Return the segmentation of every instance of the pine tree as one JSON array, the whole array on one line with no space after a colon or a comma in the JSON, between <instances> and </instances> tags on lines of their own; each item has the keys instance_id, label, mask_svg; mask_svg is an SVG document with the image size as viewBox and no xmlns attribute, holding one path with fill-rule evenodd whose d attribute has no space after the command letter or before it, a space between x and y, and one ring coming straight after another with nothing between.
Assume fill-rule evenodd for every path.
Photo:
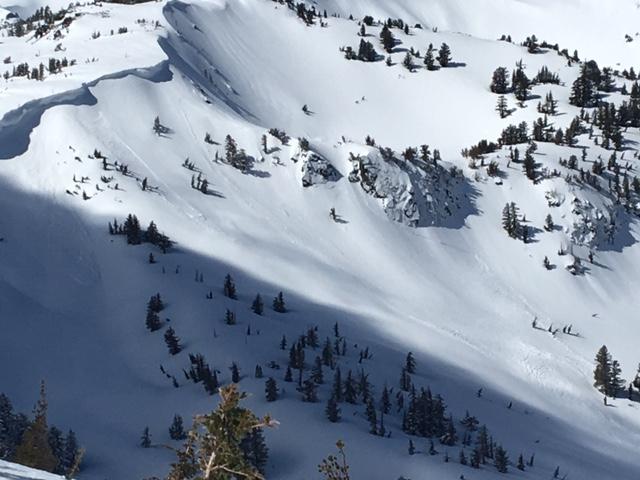
<instances>
[{"instance_id":1,"label":"pine tree","mask_svg":"<svg viewBox=\"0 0 640 480\"><path fill-rule=\"evenodd\" d=\"M223 289L223 292L226 297L233 299L237 299L236 290L235 284L230 274L227 274L225 278Z\"/></svg>"},{"instance_id":2,"label":"pine tree","mask_svg":"<svg viewBox=\"0 0 640 480\"><path fill-rule=\"evenodd\" d=\"M235 140L230 136L232 135L227 135L225 139L225 159L228 164L234 164L237 158L238 154L238 148ZM233 296L229 298L234 298Z\"/></svg>"},{"instance_id":3,"label":"pine tree","mask_svg":"<svg viewBox=\"0 0 640 480\"><path fill-rule=\"evenodd\" d=\"M405 363L405 370L410 374L414 374L416 370L416 363L413 355L410 351L407 355Z\"/></svg>"},{"instance_id":4,"label":"pine tree","mask_svg":"<svg viewBox=\"0 0 640 480\"><path fill-rule=\"evenodd\" d=\"M169 428L170 438L174 440L182 440L186 439L186 434L184 430L182 417L177 414L173 416L173 420Z\"/></svg>"},{"instance_id":5,"label":"pine tree","mask_svg":"<svg viewBox=\"0 0 640 480\"><path fill-rule=\"evenodd\" d=\"M411 389L412 381L411 383L411 378L405 367L403 367L401 371L400 384L400 388L404 391L408 391Z\"/></svg>"},{"instance_id":6,"label":"pine tree","mask_svg":"<svg viewBox=\"0 0 640 480\"><path fill-rule=\"evenodd\" d=\"M303 397L303 401L306 402L314 403L318 401L317 392L317 384L311 379L307 379L303 382L302 389Z\"/></svg>"},{"instance_id":7,"label":"pine tree","mask_svg":"<svg viewBox=\"0 0 640 480\"><path fill-rule=\"evenodd\" d=\"M330 455L326 457L318 467L319 472L323 474L325 480L350 480L349 470L349 466L346 460L346 455L344 449L344 442L338 441L336 445L338 449L338 455Z\"/></svg>"},{"instance_id":8,"label":"pine tree","mask_svg":"<svg viewBox=\"0 0 640 480\"><path fill-rule=\"evenodd\" d=\"M251 465L251 460L257 461L255 443L249 461L240 443L256 429L271 426L274 422L268 417L259 420L251 411L240 406L240 401L247 397L239 392L235 384L220 389L220 403L214 412L196 417L193 428L190 432L184 447L177 455L177 461L172 464L167 480L222 479L229 478L229 471L235 472L235 477L251 480L258 480L262 478L259 472L260 464L264 465L264 457L261 456L257 466ZM259 448L262 453L266 453L266 449Z\"/></svg>"},{"instance_id":9,"label":"pine tree","mask_svg":"<svg viewBox=\"0 0 640 480\"><path fill-rule=\"evenodd\" d=\"M279 292L279 294L274 298L273 303L273 310L279 313L286 313L286 309L285 302L283 296L283 292Z\"/></svg>"},{"instance_id":10,"label":"pine tree","mask_svg":"<svg viewBox=\"0 0 640 480\"><path fill-rule=\"evenodd\" d=\"M330 339L327 337L324 344L322 351L322 360L324 365L330 368L334 368L334 354Z\"/></svg>"},{"instance_id":11,"label":"pine tree","mask_svg":"<svg viewBox=\"0 0 640 480\"><path fill-rule=\"evenodd\" d=\"M234 362L233 362L230 368L231 373L232 377L232 382L237 384L240 380L240 373L238 365Z\"/></svg>"},{"instance_id":12,"label":"pine tree","mask_svg":"<svg viewBox=\"0 0 640 480\"><path fill-rule=\"evenodd\" d=\"M369 62L374 62L379 57L372 43L368 42L361 38L358 50L357 58L362 61Z\"/></svg>"},{"instance_id":13,"label":"pine tree","mask_svg":"<svg viewBox=\"0 0 640 480\"><path fill-rule=\"evenodd\" d=\"M156 331L160 329L162 325L159 317L157 313L151 309L148 308L146 318L146 328L152 332Z\"/></svg>"},{"instance_id":14,"label":"pine tree","mask_svg":"<svg viewBox=\"0 0 640 480\"><path fill-rule=\"evenodd\" d=\"M509 82L507 76L507 70L503 67L499 67L494 71L490 87L491 92L496 93L502 95L507 93L509 88Z\"/></svg>"},{"instance_id":15,"label":"pine tree","mask_svg":"<svg viewBox=\"0 0 640 480\"><path fill-rule=\"evenodd\" d=\"M375 406L371 400L369 400L366 405L365 414L369 423L370 427L369 432L374 435L378 434L377 433L377 418Z\"/></svg>"},{"instance_id":16,"label":"pine tree","mask_svg":"<svg viewBox=\"0 0 640 480\"><path fill-rule=\"evenodd\" d=\"M531 82L521 67L519 67L512 73L512 85L514 93L517 99L523 104L527 100L529 92L531 88Z\"/></svg>"},{"instance_id":17,"label":"pine tree","mask_svg":"<svg viewBox=\"0 0 640 480\"><path fill-rule=\"evenodd\" d=\"M344 400L348 403L353 404L357 404L357 391L355 381L353 378L351 369L349 370L346 378L344 384Z\"/></svg>"},{"instance_id":18,"label":"pine tree","mask_svg":"<svg viewBox=\"0 0 640 480\"><path fill-rule=\"evenodd\" d=\"M500 95L497 102L496 109L495 109L499 114L500 118L505 119L508 115L509 111L508 110L508 106L506 98L504 95Z\"/></svg>"},{"instance_id":19,"label":"pine tree","mask_svg":"<svg viewBox=\"0 0 640 480\"><path fill-rule=\"evenodd\" d=\"M607 348L604 344L598 351L595 359L596 365L594 372L594 386L599 390L606 395L611 395L611 386L612 358Z\"/></svg>"},{"instance_id":20,"label":"pine tree","mask_svg":"<svg viewBox=\"0 0 640 480\"><path fill-rule=\"evenodd\" d=\"M320 357L316 356L311 372L311 378L316 384L320 384L324 383L324 379L322 367L322 361Z\"/></svg>"},{"instance_id":21,"label":"pine tree","mask_svg":"<svg viewBox=\"0 0 640 480\"><path fill-rule=\"evenodd\" d=\"M548 214L545 219L545 222L544 229L549 232L553 231L554 227L554 223L551 214Z\"/></svg>"},{"instance_id":22,"label":"pine tree","mask_svg":"<svg viewBox=\"0 0 640 480\"><path fill-rule=\"evenodd\" d=\"M381 395L380 404L380 409L383 414L389 414L391 406L390 395L389 391L386 384L385 384L382 391Z\"/></svg>"},{"instance_id":23,"label":"pine tree","mask_svg":"<svg viewBox=\"0 0 640 480\"><path fill-rule=\"evenodd\" d=\"M276 401L278 397L278 391L277 384L275 378L269 377L265 383L265 396L267 401L270 402Z\"/></svg>"},{"instance_id":24,"label":"pine tree","mask_svg":"<svg viewBox=\"0 0 640 480\"><path fill-rule=\"evenodd\" d=\"M151 437L149 429L149 427L145 427L141 436L140 442L140 446L143 448L150 448L151 444Z\"/></svg>"},{"instance_id":25,"label":"pine tree","mask_svg":"<svg viewBox=\"0 0 640 480\"><path fill-rule=\"evenodd\" d=\"M625 382L620 376L622 371L620 364L617 360L613 360L611 368L611 375L609 383L610 396L616 397L619 392L624 388Z\"/></svg>"},{"instance_id":26,"label":"pine tree","mask_svg":"<svg viewBox=\"0 0 640 480\"><path fill-rule=\"evenodd\" d=\"M26 466L49 472L53 472L58 465L58 461L54 455L49 444L48 437L47 414L48 404L46 398L45 384L42 380L40 388L40 396L34 410L34 419L23 434L21 441L17 447L14 458L15 462Z\"/></svg>"},{"instance_id":27,"label":"pine tree","mask_svg":"<svg viewBox=\"0 0 640 480\"><path fill-rule=\"evenodd\" d=\"M245 460L261 474L264 475L266 466L268 459L268 448L266 445L262 428L257 428L248 433L240 444Z\"/></svg>"},{"instance_id":28,"label":"pine tree","mask_svg":"<svg viewBox=\"0 0 640 480\"><path fill-rule=\"evenodd\" d=\"M440 50L439 49L437 60L441 67L446 68L449 64L451 60L451 52L450 48L446 43L442 43Z\"/></svg>"},{"instance_id":29,"label":"pine tree","mask_svg":"<svg viewBox=\"0 0 640 480\"><path fill-rule=\"evenodd\" d=\"M286 373L285 371L284 381L287 382L292 382L293 380L292 375L292 371L290 366L287 366Z\"/></svg>"},{"instance_id":30,"label":"pine tree","mask_svg":"<svg viewBox=\"0 0 640 480\"><path fill-rule=\"evenodd\" d=\"M48 438L48 443L54 456L57 460L57 464L52 473L60 474L64 474L65 472L62 467L62 461L64 457L64 440L62 432L56 427L52 426L49 430L47 438ZM2 424L0 420L0 429L2 428Z\"/></svg>"},{"instance_id":31,"label":"pine tree","mask_svg":"<svg viewBox=\"0 0 640 480\"><path fill-rule=\"evenodd\" d=\"M178 337L177 337L173 328L169 327L166 331L164 335L165 342L168 348L171 355L176 355L182 351L182 346L180 345Z\"/></svg>"},{"instance_id":32,"label":"pine tree","mask_svg":"<svg viewBox=\"0 0 640 480\"><path fill-rule=\"evenodd\" d=\"M382 29L380 34L380 38L384 48L387 53L391 53L395 44L395 39L389 28L385 25Z\"/></svg>"},{"instance_id":33,"label":"pine tree","mask_svg":"<svg viewBox=\"0 0 640 480\"><path fill-rule=\"evenodd\" d=\"M340 420L340 409L337 401L335 395L331 394L329 398L325 409L325 413L327 417L330 422L335 423Z\"/></svg>"},{"instance_id":34,"label":"pine tree","mask_svg":"<svg viewBox=\"0 0 640 480\"><path fill-rule=\"evenodd\" d=\"M259 293L258 295L257 293L256 297L253 302L252 306L252 310L255 314L260 315L264 314L263 313L263 308L264 308L262 299Z\"/></svg>"},{"instance_id":35,"label":"pine tree","mask_svg":"<svg viewBox=\"0 0 640 480\"><path fill-rule=\"evenodd\" d=\"M410 52L407 52L403 60L403 66L412 73L415 68L415 66L413 62L413 57Z\"/></svg>"},{"instance_id":36,"label":"pine tree","mask_svg":"<svg viewBox=\"0 0 640 480\"><path fill-rule=\"evenodd\" d=\"M83 450L79 447L75 433L71 430L69 430L64 441L64 452L60 464L61 470L68 476L72 476L73 471L78 471L83 454Z\"/></svg>"},{"instance_id":37,"label":"pine tree","mask_svg":"<svg viewBox=\"0 0 640 480\"><path fill-rule=\"evenodd\" d=\"M236 316L234 312L228 309L226 309L225 316L225 323L228 325L236 325L237 321L236 320Z\"/></svg>"},{"instance_id":38,"label":"pine tree","mask_svg":"<svg viewBox=\"0 0 640 480\"><path fill-rule=\"evenodd\" d=\"M432 71L437 70L438 67L435 65L434 50L433 46L434 45L430 44L427 49L427 50L425 54L424 64L428 71Z\"/></svg>"},{"instance_id":39,"label":"pine tree","mask_svg":"<svg viewBox=\"0 0 640 480\"><path fill-rule=\"evenodd\" d=\"M495 449L495 455L494 464L498 472L503 473L508 473L508 457L506 451L499 444Z\"/></svg>"}]
</instances>

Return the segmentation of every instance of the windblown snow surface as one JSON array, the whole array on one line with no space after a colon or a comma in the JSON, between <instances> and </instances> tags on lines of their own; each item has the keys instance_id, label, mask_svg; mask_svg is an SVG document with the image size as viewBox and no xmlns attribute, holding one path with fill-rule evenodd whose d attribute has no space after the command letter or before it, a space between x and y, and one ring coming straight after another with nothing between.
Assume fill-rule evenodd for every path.
<instances>
[{"instance_id":1,"label":"windblown snow surface","mask_svg":"<svg viewBox=\"0 0 640 480\"><path fill-rule=\"evenodd\" d=\"M271 413L281 425L266 432L270 455L267 478L318 479L316 464L344 438L353 479L459 479L493 479L500 476L491 464L475 470L457 463L459 448L436 445L439 455L427 455L428 440L414 438L418 454L409 456L398 412L384 418L390 439L369 435L363 405L342 405L342 421L331 425L324 416L333 373L326 369L319 404L302 403L294 384L282 381L289 353L278 348L283 333L290 342L317 324L322 342L337 321L349 347L340 369L368 372L377 398L385 382L396 391L405 353L413 351L419 364L414 382L442 395L457 422L469 410L505 448L512 462L535 453L535 466L521 473L511 464L509 478L550 479L557 465L567 479L640 479L640 404L619 397L606 406L592 383L594 353L604 343L622 364L624 379L633 380L640 357L638 221L635 213L620 211L613 244L601 237L599 213L616 209L606 193L565 181L567 170L557 161L582 150L540 143L535 157L541 168L559 169L563 175L533 184L503 149L492 155L503 171L499 182L469 165L459 152L484 138L495 140L506 125L538 119L535 98L521 108L508 96L513 115L501 120L494 110L497 97L487 88L494 68L523 62L530 77L546 64L564 83L536 86L531 95L543 98L550 89L561 104L553 124L565 129L580 110L567 102L580 67L551 51L533 55L517 44L532 34L606 66L640 69L640 39L626 43L624 33L636 39L640 13L635 1L323 0L316 7L328 11L327 27L307 26L283 5L266 0L173 0L128 6L108 4L75 6L73 21L60 38L0 37L0 57L33 65L63 56L78 62L39 82L21 77L0 81L0 388L24 412L33 407L40 378L47 381L51 423L75 430L86 452L80 479L133 479L166 474L174 455L167 448L139 448L140 433L149 425L154 445L171 444L167 428L176 412L186 419L214 408L218 400L184 379L189 353L202 353L228 383L232 361L239 364L248 405L258 414ZM408 34L393 29L401 43L391 55L394 65L346 61L339 48L360 43L357 21L365 14L423 24ZM107 222L135 213L145 227L151 220L177 243L165 256L152 245L127 246L124 237L108 235ZM441 152L439 170L412 169L386 160L363 140L368 135L397 152L426 143ZM455 65L435 72L409 71L401 66L406 49L450 44ZM162 313L181 339L185 351L170 357L162 333L145 330L145 302L158 291L168 306ZM530 244L509 238L501 227L502 206L513 200L536 232ZM227 133L256 161L245 174L221 161ZM285 390L274 404L264 401L264 379L252 378L257 363ZM208 196L190 187L193 172L181 166L187 157L211 184ZM588 147L586 165L611 154L582 134L578 145ZM584 275L573 275L564 268L571 258L557 255L561 246L583 259ZM628 129L623 159L636 168L637 129ZM113 162L129 165L131 176L103 170L95 148ZM238 301L222 296L222 282L228 272L237 281ZM1 6L25 16L41 4L17 0ZM276 293L283 290L289 311L278 315L268 307ZM249 308L257 291L266 299L265 316L255 316ZM352 172L358 165L378 177L369 184ZM286 145L266 132L276 126L292 138ZM156 115L171 131L156 136L152 128ZM238 326L224 325L225 309L236 311ZM580 336L547 333L570 324ZM551 233L541 229L549 212L558 226ZM358 364L358 350L368 346L373 358ZM367 30L379 53L379 25ZM313 154L300 152L299 137L307 137ZM178 389L160 372L160 365L181 383ZM495 41L501 34L512 34L515 44ZM549 271L541 267L545 255L557 267ZM15 478L3 465L0 478ZM585 260L590 249L596 253L594 264ZM619 103L623 97L615 91L608 100ZM267 152L262 151L261 135L267 134ZM271 359L284 369L269 369ZM140 189L145 177L152 190ZM328 216L334 206L338 222Z\"/></svg>"}]
</instances>

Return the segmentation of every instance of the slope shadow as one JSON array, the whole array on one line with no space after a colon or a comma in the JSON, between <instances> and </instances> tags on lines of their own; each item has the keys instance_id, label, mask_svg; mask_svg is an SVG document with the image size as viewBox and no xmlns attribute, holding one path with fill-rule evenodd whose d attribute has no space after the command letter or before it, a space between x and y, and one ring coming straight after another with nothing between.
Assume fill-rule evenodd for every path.
<instances>
[{"instance_id":1,"label":"slope shadow","mask_svg":"<svg viewBox=\"0 0 640 480\"><path fill-rule=\"evenodd\" d=\"M112 331L124 328L121 337L134 344L138 341L129 334L143 328L143 315L133 312L141 321L132 328L132 318L123 318L118 326L105 321L105 316L118 314L128 307L109 304L108 298L117 298L134 285L144 307L148 290L155 290L158 278L170 277L149 269L178 264L184 267L183 286L172 280L172 309L179 303L193 303L193 295L176 296L176 292L193 292L194 288L216 292L212 303L220 312L232 305L242 312L250 306L256 291L276 295L281 286L255 277L252 272L236 268L229 260L208 257L181 247L157 258L159 265L151 266L146 263L149 246L133 247L108 235L105 225L114 215L106 212L89 224L76 211L42 196L21 191L1 180L0 209L3 213L0 233L6 240L0 246L0 258L22 258L37 250L41 255L38 265L46 275L33 275L26 296L12 296L0 288L0 312L11 334L0 336L0 377L11 380L3 386L19 406L30 404L32 392L23 390L45 378L50 389L70 401L58 403L52 417L62 418L77 431L87 447L84 475L117 478L162 472L173 455L162 451L152 453L132 451L114 412L130 412L147 419L152 411L156 418L166 418L167 402L172 410L179 403L201 409L211 401L202 394L206 402L188 397L189 390L156 386L120 358L121 346ZM457 421L466 409L485 421L498 439L510 438L509 449L531 451L542 441L565 462L595 466L601 471L634 471L637 465L622 462L585 438L573 418L564 418L536 409L524 401L506 409L512 399L501 393L491 373L470 365L464 370L422 348L414 351L419 367L413 378L417 386L431 387L435 393L442 393ZM390 340L388 332L358 313L309 300L302 284L296 292L285 292L289 313L282 315L270 313L259 319L265 334L278 339L284 329L297 328L301 334L311 325L319 325L323 337L339 320L342 334L348 339L351 365L362 340L372 349L373 359L360 365L368 367L379 392L383 380L393 386L408 346ZM52 261L49 254L67 242L71 235L81 235L82 245L89 244L101 257L96 260L95 285L86 282L85 261L65 263L62 255ZM60 291L59 283L66 278L83 278L81 290L66 284L62 298L55 299L64 306L51 317L51 307L39 299ZM119 457L106 454L104 443L120 442L129 456L136 456L135 472L128 471ZM347 432L368 438L365 420L346 420L330 436L337 439ZM406 450L407 437L399 432L400 418L394 414L385 419L394 434L388 445ZM300 466L305 456L290 456L289 450L309 447L292 445L287 450L273 449L272 458L288 458L285 470ZM230 271L238 286L238 300L229 300L221 295L222 278ZM147 349L148 374L159 375L153 347L136 345L136 350ZM296 401L297 408L320 416L325 403L307 404ZM264 384L254 385L249 379L242 379L242 388L260 396ZM209 359L219 355L221 346L206 339L207 350L203 352ZM194 284L189 267L197 267L207 278L206 284ZM356 458L367 458L367 448L356 443L348 445ZM284 431L273 435L293 435L300 425L287 426L287 417L280 417ZM190 305L181 315L170 313L174 326L192 313ZM211 332L210 314L201 319L201 332ZM132 384L139 384L134 403L131 395L120 394ZM4 262L0 262L0 278L12 281L12 270L4 271ZM185 344L200 343L209 336L201 335L193 339L185 338ZM101 297L100 285L115 290L110 297ZM85 422L78 422L78 412L92 412ZM367 464L353 463L353 472L366 470ZM272 407L258 401L256 409L261 412ZM551 463L536 455L538 463L550 468ZM281 400L283 408L291 408L291 398ZM373 298L384 300L384 292L373 292ZM480 386L485 390L481 399L474 394ZM248 314L241 313L240 326L244 325ZM26 234L32 241L26 246L22 240ZM144 341L162 343L161 337ZM149 280L144 286L139 283L140 277ZM21 223L20 218L30 218L29 224ZM326 385L320 397L326 399ZM316 465L303 465L311 471ZM537 427L531 432L532 421Z\"/></svg>"}]
</instances>

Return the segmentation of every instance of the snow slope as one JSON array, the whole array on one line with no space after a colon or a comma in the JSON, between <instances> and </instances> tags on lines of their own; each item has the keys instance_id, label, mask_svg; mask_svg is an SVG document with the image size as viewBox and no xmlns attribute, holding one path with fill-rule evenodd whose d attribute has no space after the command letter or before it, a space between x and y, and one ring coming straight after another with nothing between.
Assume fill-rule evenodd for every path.
<instances>
[{"instance_id":1,"label":"snow slope","mask_svg":"<svg viewBox=\"0 0 640 480\"><path fill-rule=\"evenodd\" d=\"M0 478L8 480L59 480L63 478L57 475L53 475L48 473L8 462L0 461Z\"/></svg>"},{"instance_id":2,"label":"snow slope","mask_svg":"<svg viewBox=\"0 0 640 480\"><path fill-rule=\"evenodd\" d=\"M640 6L636 0L622 0L614 2L601 2L593 0L568 0L558 3L551 3L545 0L477 0L473 2L466 0L431 0L427 1L399 0L392 2L381 0L318 0L315 4L331 13L336 12L343 16L361 18L365 15L371 15L375 18L403 18L412 24L417 23L441 30L454 31L494 40L502 35L510 35L518 42L533 34L551 44L558 43L572 53L575 48L583 55L611 65L623 65L638 64ZM636 40L630 44L625 41L625 33Z\"/></svg>"},{"instance_id":3,"label":"snow slope","mask_svg":"<svg viewBox=\"0 0 640 480\"><path fill-rule=\"evenodd\" d=\"M640 404L617 398L608 409L592 385L593 355L605 342L632 379L638 360L638 223L627 216L614 245L601 246L587 276L571 276L556 252L561 244L568 245L573 224L572 194L603 208L612 202L599 193L569 184L562 177L532 185L517 165L507 165L506 150L494 155L504 173L501 186L461 158L460 151L483 138L494 139L507 124L537 119L534 99L503 121L494 112L496 97L487 90L492 71L499 65L511 68L522 58L532 77L543 64L559 74L565 85L535 87L533 94L543 96L550 88L562 104L555 124L566 127L578 110L568 104L569 87L579 71L553 52L529 56L523 47L491 40L516 18L542 38L569 30L536 20L541 2L504 2L509 15L497 16L486 5L457 2L352 3L354 12L415 19L441 29L394 33L406 48L449 43L457 68L410 73L400 65L405 52L393 53L394 67L345 60L338 47L359 43L357 23L329 17L327 28L307 27L283 6L265 0L173 2L132 6L85 6L62 40L66 55L79 63L40 82L19 78L2 84L0 103L0 314L6 334L0 337L0 384L22 411L31 408L39 378L47 379L52 423L75 429L87 452L81 478L135 478L164 474L172 457L166 449L136 447L143 428L149 426L156 444L170 443L166 430L175 412L187 417L212 408L216 400L185 381L180 370L188 366L187 353L201 352L226 382L234 360L244 372L241 387L252 394L249 403L258 413L272 412L282 426L266 434L271 451L268 478L314 478L315 466L339 438L345 438L355 478L497 478L492 466L477 471L422 454L409 457L399 414L384 420L392 438L368 436L363 406L343 406L343 422L333 426L323 418L330 380L320 389L320 404L302 404L296 390L265 365L272 359L285 366L288 353L277 349L283 333L291 341L316 324L323 340L337 320L350 346L341 368L359 370L357 350L369 345L374 357L363 364L379 390L384 382L396 387L404 355L411 349L419 360L415 382L443 395L456 420L468 410L486 423L514 460L520 452L536 454L536 467L513 477L549 479L557 465L570 478L635 479L640 471L636 445L640 442ZM415 229L390 218L384 202L348 180L353 167L350 155L375 155L363 142L366 134L396 151L425 143L441 151L445 165L463 169L465 177L450 203L451 217L438 202L433 220ZM165 256L148 245L133 247L107 233L107 222L134 212L146 226L151 219L178 244ZM503 205L514 200L532 225L540 226L550 211L559 227L527 244L508 238L499 223ZM170 358L160 332L150 333L144 329L145 302L158 291L169 304L164 312L186 349ZM302 137L340 173L339 179L304 188L298 137ZM48 58L60 41L6 38L0 48L18 62ZM248 174L213 159L224 156L224 137L230 133L256 162ZM291 312L255 317L248 309L256 292L261 292L267 304L282 289ZM263 400L264 381L252 378L257 363L287 391L272 405ZM535 159L553 169L573 151L541 143ZM211 196L190 188L192 173L181 165L188 157L210 182ZM130 167L133 177L103 171L93 149ZM407 174L389 166L390 191L411 192ZM542 327L572 325L582 336L551 335L530 326L536 316ZM286 145L268 135L268 153L261 151L261 136L271 127L283 128L293 139ZM220 287L227 271L236 278L239 301L223 298ZM574 11L579 2L553 5L553 20ZM172 131L159 138L150 128L156 115ZM550 210L544 194L554 189L566 202ZM594 58L603 52L578 36L580 51ZM236 311L240 325L229 327L222 321L227 308ZM583 137L591 160L607 153ZM162 364L182 385L176 390L158 369ZM630 21L637 10L621 6L616 14ZM548 272L540 265L546 255L558 268ZM345 13L344 2L319 5ZM342 221L333 223L328 214L334 206ZM424 453L428 441L419 438L416 448ZM156 191L141 191L144 177ZM616 45L617 39L600 36L603 44ZM115 176L111 183L100 182L100 175ZM194 282L196 271L203 273L204 283ZM575 253L584 257L589 250L576 246ZM108 34L127 25L127 34ZM151 250L159 263L146 263ZM597 18L588 7L584 19ZM216 144L202 142L208 132ZM448 452L457 459L458 446Z\"/></svg>"}]
</instances>

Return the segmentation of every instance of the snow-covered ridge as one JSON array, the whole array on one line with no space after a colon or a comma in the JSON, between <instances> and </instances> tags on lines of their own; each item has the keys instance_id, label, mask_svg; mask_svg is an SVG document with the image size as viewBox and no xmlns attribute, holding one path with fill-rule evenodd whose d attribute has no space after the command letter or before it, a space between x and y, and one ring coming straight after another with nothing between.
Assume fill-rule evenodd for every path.
<instances>
[{"instance_id":1,"label":"snow-covered ridge","mask_svg":"<svg viewBox=\"0 0 640 480\"><path fill-rule=\"evenodd\" d=\"M403 358L410 349L418 360L415 384L443 395L457 427L467 410L485 423L515 462L520 452L536 455L536 466L522 473L511 464L509 477L547 480L558 465L567 478L635 479L640 468L634 446L640 442L638 403L619 397L604 409L601 394L592 387L593 355L604 342L623 366L623 378L632 380L637 362L639 237L636 213L607 192L613 169L603 173L600 191L576 179L600 157L606 162L611 154L585 132L576 141L588 154L571 169L562 161L583 150L541 141L533 154L539 175L534 183L504 147L473 163L459 153L484 138L494 142L506 126L537 120L536 102L552 91L561 114L548 116L554 127L566 129L581 109L569 104L570 89L580 67L551 50L533 55L516 43L493 41L502 33L524 32L580 50L581 58L601 58L600 67L621 59L620 70L633 65L638 42L624 42L624 30L637 24L636 10L623 3L594 14L595 2L451 2L321 1L316 6L343 14L309 27L284 5L268 0L151 2L134 6L106 4L77 7L78 17L60 39L2 37L2 56L34 66L63 54L78 63L39 81L18 77L1 82L0 103L0 314L10 335L0 335L0 385L23 411L31 407L33 387L42 377L48 381L52 423L75 428L87 452L82 475L89 479L163 476L173 455L166 448L138 448L140 433L149 425L153 444L171 443L166 427L177 412L185 418L212 408L216 400L181 374L189 365L188 353L201 353L223 382L229 382L232 361L240 365L242 389L252 394L247 404L259 413L272 412L282 426L266 434L271 453L267 478L310 478L337 438L345 438L355 478L460 478L494 479L498 475L491 464L474 471L457 463L461 443L428 456L428 439L413 436L419 454L409 456L400 412L395 408L383 421L392 438L369 435L363 404L341 404L343 421L330 425L323 414L334 373L327 367L317 404L302 402L294 384L283 381L289 353L278 348L284 334L290 344L317 325L321 344L338 321L348 347L340 362L343 373L367 371L377 398L385 383L397 391ZM392 30L399 42L389 63L346 60L340 47L360 44L358 19L364 14L422 22L426 29ZM505 96L512 114L503 120L495 111L497 96L488 90L492 74L498 65L512 70L521 59L530 78L545 65L562 79L559 85L536 84L522 108L511 93ZM177 244L166 256L151 244L128 246L122 236L108 234L107 223L134 213L145 227L152 221ZM421 51L415 62L421 68L426 46L450 45L455 65L435 71L402 66L408 49ZM532 235L529 243L509 237L500 223L507 202L515 202ZM145 302L159 291L166 302L160 333L145 330ZM629 128L620 177L636 173L638 129ZM600 34L596 46L572 25L557 29L557 21L581 6L586 9L575 16ZM277 402L264 401L264 379L253 378L257 364L285 390ZM162 336L171 325L185 350L169 356ZM222 296L222 282L228 272L237 281L238 301ZM268 307L281 290L290 312L279 314ZM377 22L363 37L382 55ZM254 315L249 307L259 291L265 299L265 315ZM582 260L582 276L565 271L574 256ZM619 29L601 23L604 14L620 15ZM629 98L614 90L605 98L618 104ZM227 135L244 155L228 155ZM237 325L226 325L227 309L236 313ZM429 144L432 155L423 162L420 146ZM309 365L321 350L305 349ZM617 227L611 243L609 229L614 212ZM367 346L373 358L363 360L358 353ZM167 129L154 134L154 118ZM554 228L544 229L548 214L553 216Z\"/></svg>"}]
</instances>

